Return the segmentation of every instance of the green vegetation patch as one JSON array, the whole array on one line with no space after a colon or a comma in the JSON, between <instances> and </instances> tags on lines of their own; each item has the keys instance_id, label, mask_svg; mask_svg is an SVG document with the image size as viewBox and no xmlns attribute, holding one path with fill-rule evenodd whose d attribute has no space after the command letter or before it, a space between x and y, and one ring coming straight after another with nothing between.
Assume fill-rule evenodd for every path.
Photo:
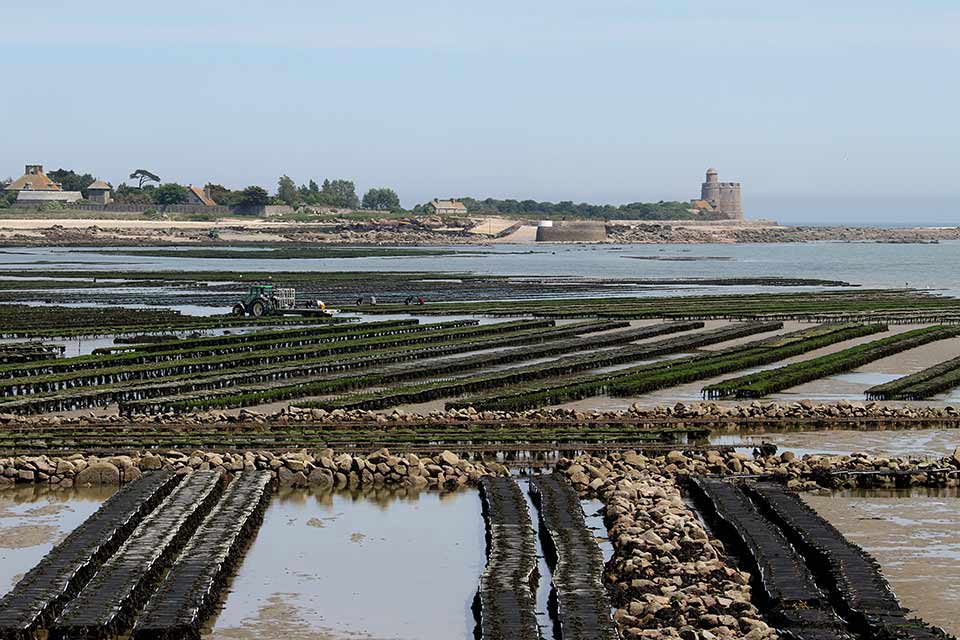
<instances>
[{"instance_id":1,"label":"green vegetation patch","mask_svg":"<svg viewBox=\"0 0 960 640\"><path fill-rule=\"evenodd\" d=\"M936 395L960 386L960 358L954 358L943 362L938 363L919 372L899 378L890 382L874 386L866 390L866 395L869 399L878 400L922 400L931 398Z\"/></svg>"},{"instance_id":2,"label":"green vegetation patch","mask_svg":"<svg viewBox=\"0 0 960 640\"><path fill-rule=\"evenodd\" d=\"M240 249L209 247L182 249L137 249L97 250L96 254L174 258L254 260L269 259L319 259L342 258L393 257L416 257L458 255L473 255L487 253L480 251L456 251L449 249L377 247L350 247L309 245L311 246L273 246L261 249Z\"/></svg>"},{"instance_id":3,"label":"green vegetation patch","mask_svg":"<svg viewBox=\"0 0 960 640\"><path fill-rule=\"evenodd\" d=\"M814 380L850 371L870 362L935 341L956 337L960 334L960 327L946 326L932 326L917 329L870 342L816 358L728 380L706 387L703 391L706 396L714 398L757 398Z\"/></svg>"},{"instance_id":4,"label":"green vegetation patch","mask_svg":"<svg viewBox=\"0 0 960 640\"><path fill-rule=\"evenodd\" d=\"M885 330L885 325L837 324L809 328L728 348L723 350L653 363L606 373L587 374L575 377L546 380L537 384L519 385L493 394L464 398L446 406L453 408L472 406L479 410L522 410L574 401L608 392L612 395L629 397L773 362L842 341Z\"/></svg>"}]
</instances>

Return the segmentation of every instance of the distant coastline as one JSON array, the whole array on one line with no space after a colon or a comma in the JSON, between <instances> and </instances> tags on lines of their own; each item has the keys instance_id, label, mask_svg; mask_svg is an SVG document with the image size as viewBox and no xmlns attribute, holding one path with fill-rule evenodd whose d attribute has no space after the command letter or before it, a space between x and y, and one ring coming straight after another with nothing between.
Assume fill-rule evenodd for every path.
<instances>
[{"instance_id":1,"label":"distant coastline","mask_svg":"<svg viewBox=\"0 0 960 640\"><path fill-rule=\"evenodd\" d=\"M176 245L215 246L272 244L408 246L511 244L536 245L538 219L469 216L449 217L407 215L363 218L338 215L273 217L269 218L211 217L207 219L193 219L183 216L146 217L139 215L96 216L84 211L63 211L30 217L8 209L0 215L0 246L58 246L62 247L103 246L153 246ZM947 240L960 240L960 227L935 226L923 227L895 225L792 225L760 220L670 221L610 220L590 223L600 227L600 233L569 240L623 244L692 244L791 243L819 241L905 243L929 244Z\"/></svg>"}]
</instances>

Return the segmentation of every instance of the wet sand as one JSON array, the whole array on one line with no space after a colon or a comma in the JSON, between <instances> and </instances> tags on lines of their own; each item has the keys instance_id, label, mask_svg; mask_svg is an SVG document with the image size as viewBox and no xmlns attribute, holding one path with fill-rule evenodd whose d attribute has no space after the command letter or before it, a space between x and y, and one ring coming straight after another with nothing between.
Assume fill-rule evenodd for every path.
<instances>
[{"instance_id":1,"label":"wet sand","mask_svg":"<svg viewBox=\"0 0 960 640\"><path fill-rule=\"evenodd\" d=\"M955 491L886 490L842 493L831 496L805 496L806 501L851 540L873 555L881 565L883 572L903 605L928 622L941 626L950 633L960 634L960 620L957 615L960 605L960 498Z\"/></svg>"}]
</instances>

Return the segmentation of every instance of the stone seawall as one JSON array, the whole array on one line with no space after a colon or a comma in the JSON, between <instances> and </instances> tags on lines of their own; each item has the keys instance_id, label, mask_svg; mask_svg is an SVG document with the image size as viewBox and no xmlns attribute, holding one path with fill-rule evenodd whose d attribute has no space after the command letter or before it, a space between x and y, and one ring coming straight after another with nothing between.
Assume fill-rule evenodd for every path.
<instances>
[{"instance_id":1,"label":"stone seawall","mask_svg":"<svg viewBox=\"0 0 960 640\"><path fill-rule=\"evenodd\" d=\"M562 222L554 222L552 226L541 226L537 227L536 242L605 242L607 238L606 225L602 222L560 221Z\"/></svg>"}]
</instances>

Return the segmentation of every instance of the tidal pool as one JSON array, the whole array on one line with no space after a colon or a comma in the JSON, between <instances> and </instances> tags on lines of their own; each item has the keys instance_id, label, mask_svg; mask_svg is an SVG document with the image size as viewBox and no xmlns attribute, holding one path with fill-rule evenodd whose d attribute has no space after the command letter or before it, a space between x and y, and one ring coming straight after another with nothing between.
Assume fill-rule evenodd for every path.
<instances>
[{"instance_id":1,"label":"tidal pool","mask_svg":"<svg viewBox=\"0 0 960 640\"><path fill-rule=\"evenodd\" d=\"M954 634L960 634L960 621L956 613L960 608L960 496L956 490L903 489L899 490L858 490L835 493L831 496L804 496L805 500L848 538L875 557L902 604L918 616Z\"/></svg>"},{"instance_id":2,"label":"tidal pool","mask_svg":"<svg viewBox=\"0 0 960 640\"><path fill-rule=\"evenodd\" d=\"M355 492L326 492L287 488L274 495L261 528L231 584L220 609L203 636L207 638L229 640L281 637L291 640L440 640L473 638L474 620L471 608L485 562L484 526L478 492L471 490L448 493L425 491L412 495L387 491Z\"/></svg>"},{"instance_id":3,"label":"tidal pool","mask_svg":"<svg viewBox=\"0 0 960 640\"><path fill-rule=\"evenodd\" d=\"M27 485L0 490L0 593L6 593L60 541L89 516L115 491L115 487L97 487L80 489L56 490L44 485Z\"/></svg>"}]
</instances>

